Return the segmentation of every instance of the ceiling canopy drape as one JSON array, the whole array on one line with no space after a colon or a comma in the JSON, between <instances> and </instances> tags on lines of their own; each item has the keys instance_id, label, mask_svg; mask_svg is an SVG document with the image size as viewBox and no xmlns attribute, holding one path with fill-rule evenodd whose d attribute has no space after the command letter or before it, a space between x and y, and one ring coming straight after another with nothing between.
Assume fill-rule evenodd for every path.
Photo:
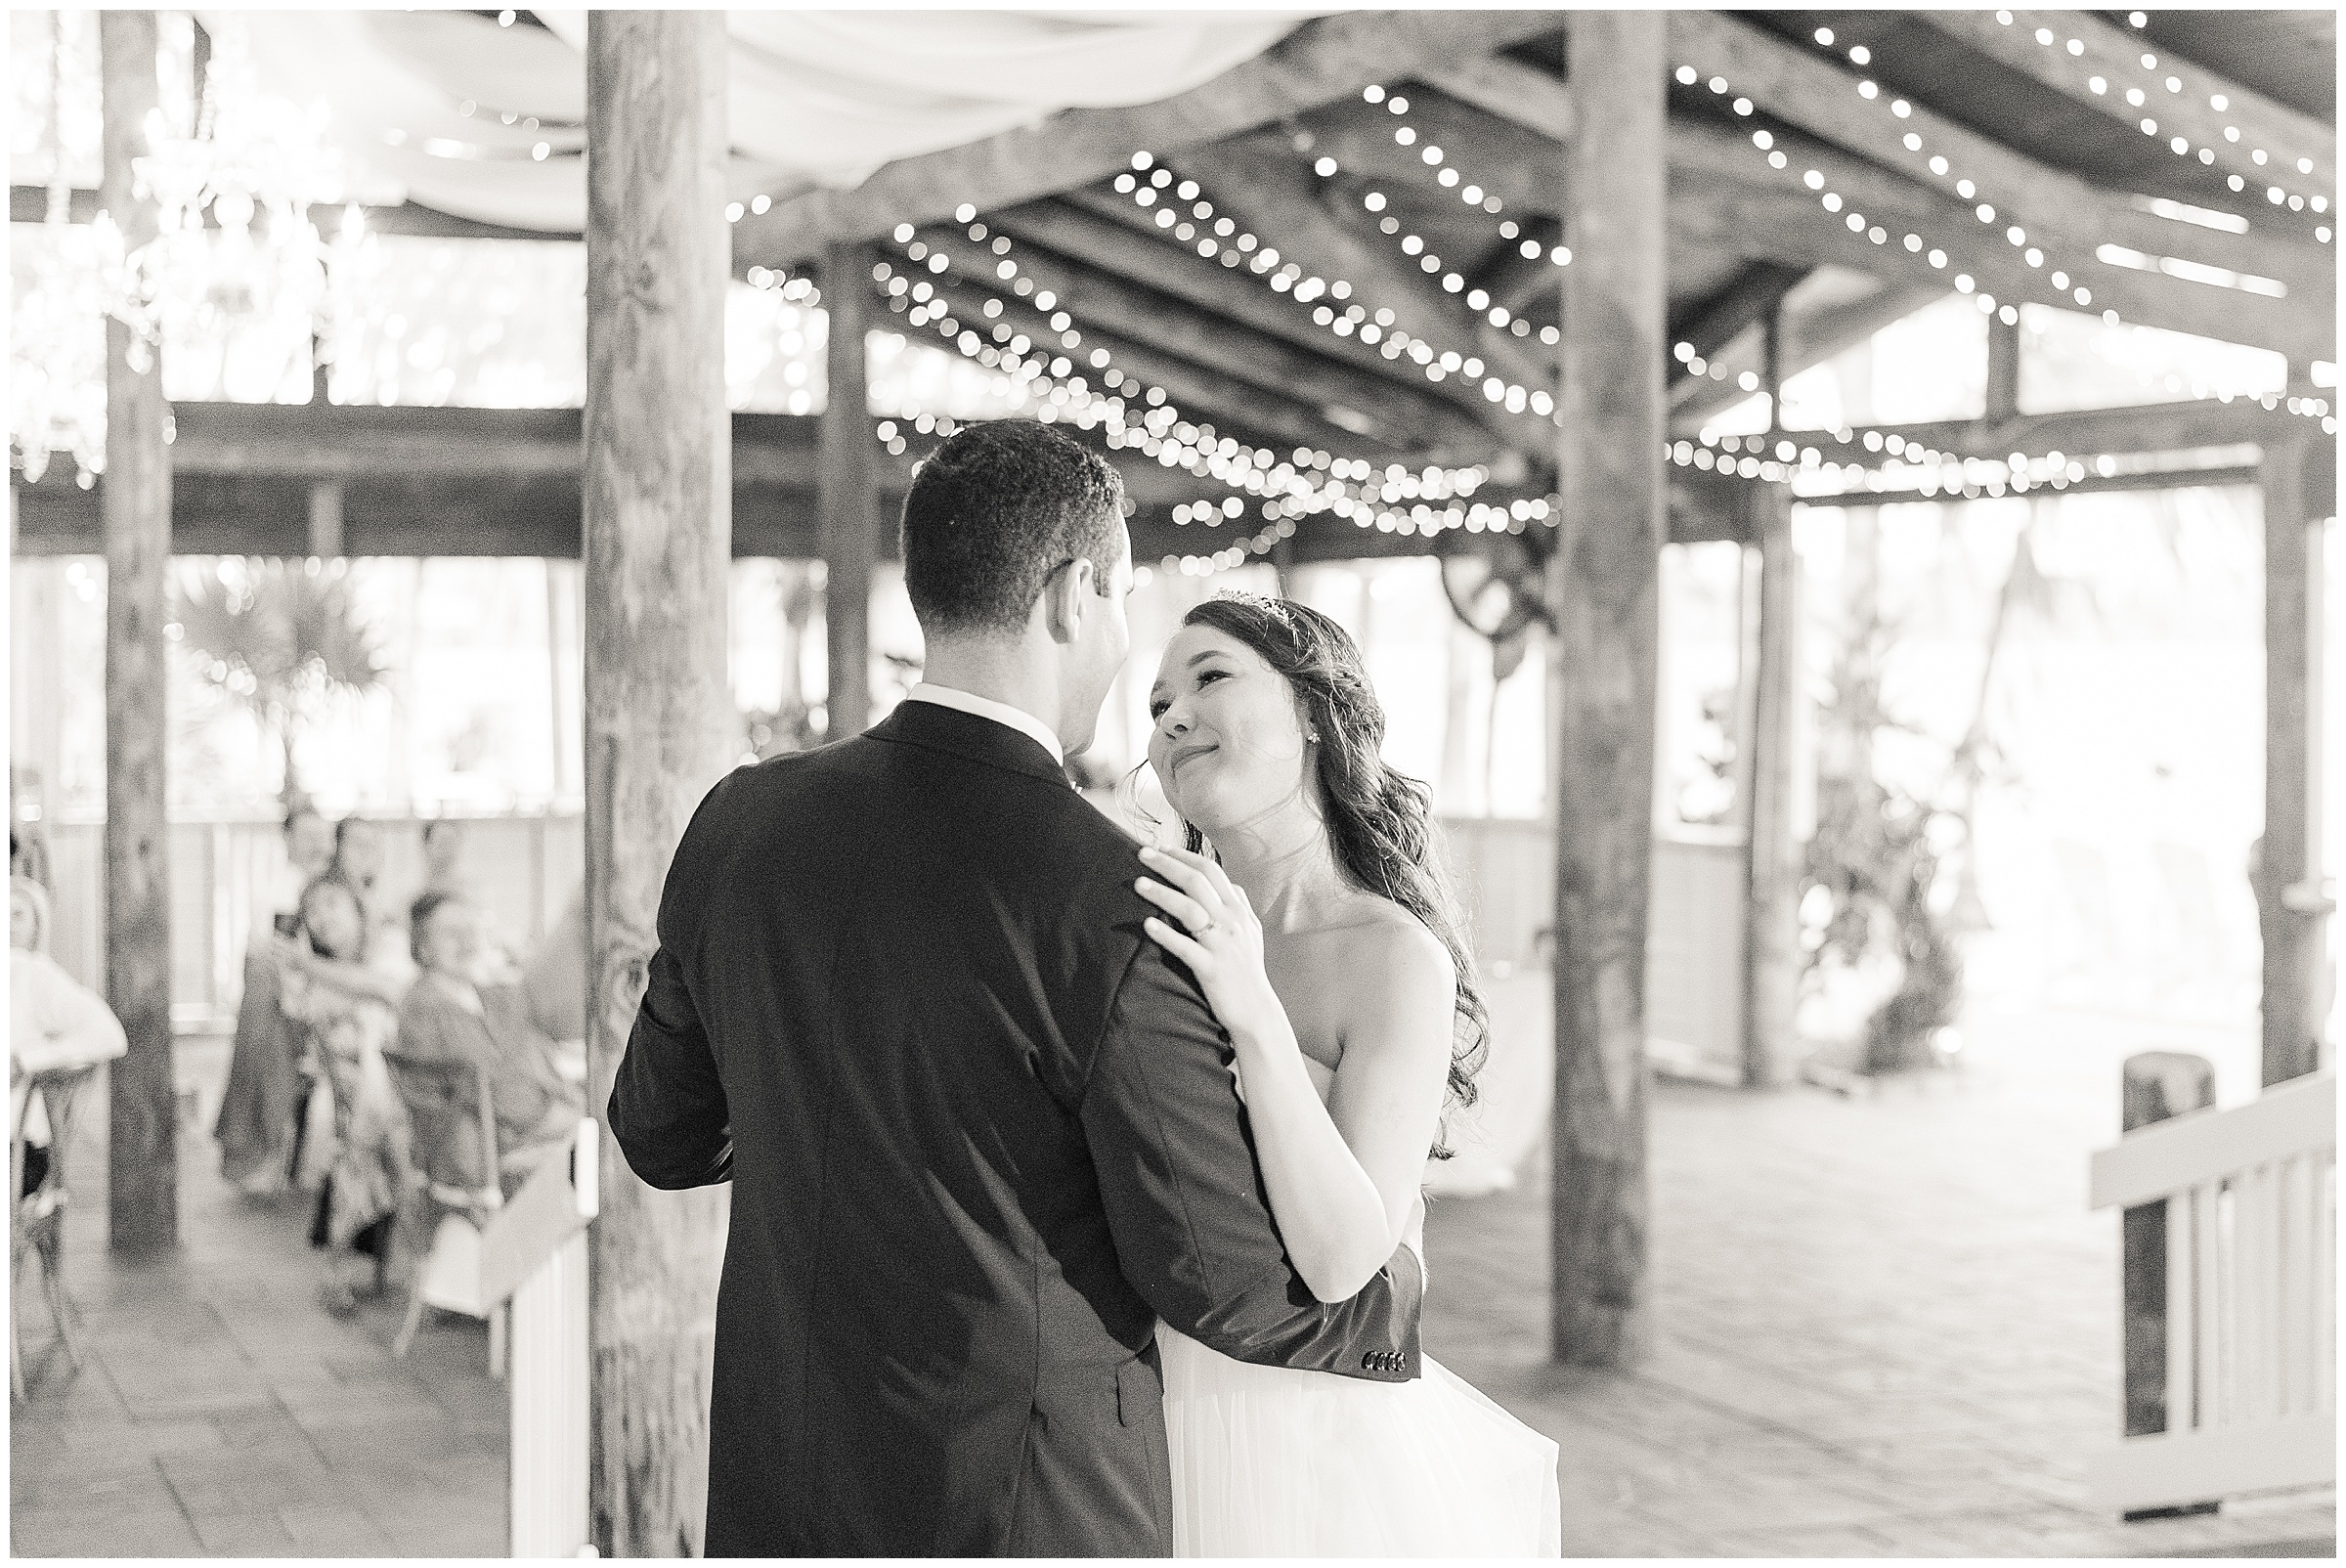
<instances>
[{"instance_id":1,"label":"ceiling canopy drape","mask_svg":"<svg viewBox=\"0 0 2346 1568\"><path fill-rule=\"evenodd\" d=\"M736 197L764 193L778 200L814 187L850 188L890 161L979 140L1071 108L1150 104L1194 88L1268 48L1313 12L737 11L726 15L732 50L730 113ZM236 29L264 86L301 105L326 104L328 140L366 170L399 185L413 201L482 222L559 233L583 229L586 11L537 12L513 24L462 11L255 11L200 13L208 30Z\"/></svg>"}]
</instances>

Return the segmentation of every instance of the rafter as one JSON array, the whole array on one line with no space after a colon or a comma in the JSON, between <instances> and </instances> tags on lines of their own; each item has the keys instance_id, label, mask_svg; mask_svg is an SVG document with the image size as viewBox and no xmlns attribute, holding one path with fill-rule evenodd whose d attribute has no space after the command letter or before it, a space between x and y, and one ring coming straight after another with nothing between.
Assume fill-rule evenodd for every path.
<instances>
[{"instance_id":1,"label":"rafter","mask_svg":"<svg viewBox=\"0 0 2346 1568\"><path fill-rule=\"evenodd\" d=\"M1984 262L1983 252L2006 247L2004 230L2015 223L2088 282L2099 303L2138 322L2282 351L2293 358L2318 356L2333 333L2334 289L2292 283L2290 299L2281 300L2111 265L2085 266L2105 241L2120 242L2156 221L2066 174L2050 169L1918 104L1904 120L1925 152L1893 154L1910 162L1914 175L1883 176L1937 200L1941 212L1971 205L1952 194L1940 196L1966 168L1990 182L1998 206L1992 221L1970 217L1959 230L1980 240L1969 260ZM1861 97L1852 76L1754 25L1711 12L1673 12L1671 22L1672 56L1706 76L1720 76L1771 113L1863 157L1898 147L1885 127L1886 112ZM2190 226L2159 224L2158 241L2172 255L2190 236L2172 233ZM1947 176L1931 175L1924 158L1936 152L1954 160ZM1890 198L1868 194L1863 200L1879 206ZM2285 253L2276 251L2273 266L2284 271ZM1910 197L1901 205L1924 211Z\"/></svg>"},{"instance_id":2,"label":"rafter","mask_svg":"<svg viewBox=\"0 0 2346 1568\"><path fill-rule=\"evenodd\" d=\"M2134 127L2148 115L2156 121L2161 139L2177 133L2213 152L2215 166L2242 176L2255 191L2273 184L2330 192L2336 187L2335 136L2331 127L2201 65L2167 56L2154 72L2142 68L2143 41L2086 11L2015 11L2008 25L1984 11L1919 12L1921 20L2074 100ZM2128 105L2122 85L2142 78L2161 83L2171 74L2182 84L2179 91L2158 91L2141 109ZM2104 72L2109 87L2102 94L2092 92L2087 78ZM2041 27L2054 31L2055 46L2040 45L2033 34ZM2259 147L2272 156L2260 165L2251 154ZM2075 55L2065 47L2072 38L2082 47ZM2219 95L2226 103L2220 111L2210 102ZM2302 157L2311 170L2297 168Z\"/></svg>"},{"instance_id":3,"label":"rafter","mask_svg":"<svg viewBox=\"0 0 2346 1568\"><path fill-rule=\"evenodd\" d=\"M1787 153L1787 168L1771 170L1735 131L1688 124L1673 131L1673 137L1707 136L1716 144L1721 166L1752 170L1751 184L1738 177L1679 175L1674 183L1685 190L1709 179L1718 203L1709 215L1715 223L1736 212L1738 202L1784 198L1811 203L1821 240L1842 242L1834 228L1854 212L1885 232L1885 241L1867 245L1877 260L1845 263L1882 276L1946 280L1965 272L2001 302L2028 300L2065 310L2080 308L2069 294L2053 286L2047 268L2031 268L2004 230L2016 213L1997 208L1993 225L1982 223L1972 208L1843 149L1790 133L1778 133L1775 148ZM2121 268L2097 266L2090 276L2093 311L2114 308L2130 322L2281 351L2293 358L2320 358L2329 341L2327 299L2277 300ZM1921 234L1926 246L1956 241L1947 269L1930 269L1921 254L1902 250L1905 233ZM1814 168L1846 203L1838 214L1820 211L1802 178ZM2034 243L2043 231L2023 231ZM1685 218L1702 215L1698 205Z\"/></svg>"},{"instance_id":4,"label":"rafter","mask_svg":"<svg viewBox=\"0 0 2346 1568\"><path fill-rule=\"evenodd\" d=\"M1403 183L1444 202L1457 204L1460 218L1495 226L1501 219L1466 210L1456 192L1439 186L1436 169L1423 161L1426 147L1441 147L1445 164L1455 168L1462 178L1502 198L1504 218L1558 211L1563 195L1562 147L1553 140L1438 91L1412 85L1395 88L1385 105L1397 97L1409 103L1407 122L1413 135L1410 145L1397 144L1394 134L1404 123L1382 107L1355 101L1328 108L1307 118L1313 153L1333 156L1348 173Z\"/></svg>"},{"instance_id":5,"label":"rafter","mask_svg":"<svg viewBox=\"0 0 2346 1568\"><path fill-rule=\"evenodd\" d=\"M1418 72L1419 79L1461 102L1470 104L1496 116L1504 117L1559 144L1572 137L1578 118L1567 83L1554 75L1496 53L1474 60L1435 66Z\"/></svg>"},{"instance_id":6,"label":"rafter","mask_svg":"<svg viewBox=\"0 0 2346 1568\"><path fill-rule=\"evenodd\" d=\"M1884 168L1833 142L1781 136L1778 145L1796 159L1792 180L1773 178L1754 149L1720 126L1680 118L1671 122L1672 244L1698 243L1812 266L1830 262L1893 277L1916 275L1909 256L1883 254L1819 208L1796 177L1810 166L1821 169L1845 194L1864 193L1863 210L1914 223L1930 218L1934 236L1981 236L1963 265L2000 299L2027 298L2068 309L2078 308L2010 247L2000 227L1986 231L1970 205ZM2277 301L2173 278L2099 266L2092 285L2103 299L2145 324L2301 352L2328 321L2327 256L2270 240L2248 240L2136 211L2090 191L2083 199L2102 210L2103 238L2156 256L2180 253L2236 271L2273 268L2311 310L2291 312ZM1411 114L1426 136L1474 148L1476 178L1502 195L1519 217L1555 210L1561 180L1538 177L1553 168L1558 152L1542 129L1569 118L1569 90L1551 75L1504 58L1492 58L1475 68L1476 107L1457 104L1442 92L1415 94ZM1352 112L1322 138L1374 172L1424 181L1428 171L1410 168L1408 152L1362 131ZM1769 39L1774 56L1793 60L1798 90L1812 96L1829 91L1838 71ZM1496 268L1479 283L1513 310L1539 286L1532 277ZM1854 141L1864 129L1865 107L1845 78L1847 99L1863 115L1837 111L1825 117ZM2071 252L2091 256L2099 241L2071 240Z\"/></svg>"},{"instance_id":7,"label":"rafter","mask_svg":"<svg viewBox=\"0 0 2346 1568\"><path fill-rule=\"evenodd\" d=\"M391 206L367 206L360 209L370 233L436 238L577 241L583 237L577 232L552 232L504 226L459 217L413 201ZM11 222L19 224L35 224L46 221L49 190L42 186L11 185ZM69 192L66 221L82 225L93 221L102 207L98 191L77 188ZM207 227L219 227L210 207L202 214ZM265 233L266 217L259 221Z\"/></svg>"},{"instance_id":8,"label":"rafter","mask_svg":"<svg viewBox=\"0 0 2346 1568\"><path fill-rule=\"evenodd\" d=\"M735 227L735 265L784 267L810 259L832 239L877 239L900 223L946 219L964 202L986 212L1085 184L1125 167L1134 150L1149 149L1161 155L1227 138L1359 91L1363 86L1437 63L1468 60L1561 27L1568 12L1485 10L1456 12L1377 11L1341 14L1309 22L1273 48L1196 89L1157 103L1130 108L1066 109L1032 127L888 165L850 192L809 192Z\"/></svg>"},{"instance_id":9,"label":"rafter","mask_svg":"<svg viewBox=\"0 0 2346 1568\"><path fill-rule=\"evenodd\" d=\"M1372 376L1392 381L1413 394L1450 404L1496 434L1505 434L1508 424L1492 416L1478 390L1454 381L1429 383L1413 365L1390 361L1356 338L1337 337L1311 322L1308 309L1282 297L1240 270L1224 268L1165 241L1124 198L1085 189L995 214L992 225L1020 241L1093 265L1229 320L1237 326L1326 357Z\"/></svg>"},{"instance_id":10,"label":"rafter","mask_svg":"<svg viewBox=\"0 0 2346 1568\"><path fill-rule=\"evenodd\" d=\"M1453 464L1486 460L1496 449L1491 435L1457 409L1394 379L1369 375L1304 348L1234 326L1228 319L1164 296L1105 271L1033 247L1018 247L1015 253L1020 274L1072 316L1079 326L1113 332L1128 341L1143 342L1252 383L1265 395L1303 404L1333 425L1360 433L1395 450L1425 453ZM983 279L999 264L995 253L961 230L936 226L921 231L921 240L948 255L954 271Z\"/></svg>"},{"instance_id":11,"label":"rafter","mask_svg":"<svg viewBox=\"0 0 2346 1568\"><path fill-rule=\"evenodd\" d=\"M1861 298L1821 310L1784 315L1779 340L1780 370L1787 378L1826 361L1948 293L1943 283L1893 281L1883 283ZM1763 374L1759 332L1748 327L1708 356L1723 376L1689 376L1674 382L1671 389L1673 431L1687 435L1700 428L1703 419L1751 396L1739 384L1739 375L1746 370Z\"/></svg>"},{"instance_id":12,"label":"rafter","mask_svg":"<svg viewBox=\"0 0 2346 1568\"><path fill-rule=\"evenodd\" d=\"M1771 261L1757 261L1748 265L1728 285L1682 314L1670 326L1673 342L1690 343L1697 356L1708 358L1716 354L1749 327L1774 314L1788 292L1807 275L1807 270ZM1673 380L1686 373L1681 363L1673 372Z\"/></svg>"},{"instance_id":13,"label":"rafter","mask_svg":"<svg viewBox=\"0 0 2346 1568\"><path fill-rule=\"evenodd\" d=\"M2134 407L2016 415L2008 418L1945 421L1883 427L1886 434L1893 428L1910 443L1968 457L2004 458L2015 454L2035 457L2058 451L2072 456L2183 452L2301 438L2310 422L2298 415L2264 408L2252 399L2238 398L2227 403L2211 399Z\"/></svg>"},{"instance_id":14,"label":"rafter","mask_svg":"<svg viewBox=\"0 0 2346 1568\"><path fill-rule=\"evenodd\" d=\"M1104 347L1124 371L1162 388L1190 416L1282 447L1302 446L1349 452L1374 444L1371 438L1329 421L1323 414L1283 398L1268 396L1252 383L1166 349L1151 339L1098 327L1078 332L1076 346L1063 347L1067 332L1052 327L1048 315L988 280L957 268L931 279L951 306L955 324L1000 345L1022 333L1045 354L1063 353L1080 369L1071 371L1097 383L1099 372L1090 366L1089 355ZM1000 308L988 315L988 303Z\"/></svg>"},{"instance_id":15,"label":"rafter","mask_svg":"<svg viewBox=\"0 0 2346 1568\"><path fill-rule=\"evenodd\" d=\"M1488 291L1495 301L1519 317L1542 291L1552 295L1559 285L1557 271L1550 257L1552 248L1562 240L1561 222L1550 214L1526 214L1519 222L1519 237L1469 281ZM1524 254L1525 245L1533 246L1533 254Z\"/></svg>"},{"instance_id":16,"label":"rafter","mask_svg":"<svg viewBox=\"0 0 2346 1568\"><path fill-rule=\"evenodd\" d=\"M1333 213L1323 200L1319 177L1298 161L1282 136L1259 135L1184 153L1180 166L1192 170L1219 200L1289 255L1306 257L1326 276L1349 282L1377 308L1392 308L1399 324L1413 336L1474 350L1501 376L1534 389L1545 389L1548 374L1519 345L1422 274L1404 267L1379 235L1374 243Z\"/></svg>"}]
</instances>

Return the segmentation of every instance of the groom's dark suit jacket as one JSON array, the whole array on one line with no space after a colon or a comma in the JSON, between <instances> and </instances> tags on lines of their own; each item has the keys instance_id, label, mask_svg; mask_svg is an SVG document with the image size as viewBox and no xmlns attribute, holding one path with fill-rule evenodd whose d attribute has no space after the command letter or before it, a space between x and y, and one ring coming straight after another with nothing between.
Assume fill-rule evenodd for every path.
<instances>
[{"instance_id":1,"label":"groom's dark suit jacket","mask_svg":"<svg viewBox=\"0 0 2346 1568\"><path fill-rule=\"evenodd\" d=\"M709 1554L1163 1555L1172 1547L1156 1318L1233 1357L1387 1381L1418 1374L1418 1270L1403 1253L1350 1303L1320 1305L1290 1268L1268 1209L1225 1042L1193 978L1143 934L1137 846L1071 789L1044 747L1004 724L928 703L907 702L864 736L736 770L705 799L680 843L666 885L649 982L609 1105L610 1124L634 1172L663 1189L732 1180L731 1225L717 1313L706 1550Z\"/></svg>"}]
</instances>

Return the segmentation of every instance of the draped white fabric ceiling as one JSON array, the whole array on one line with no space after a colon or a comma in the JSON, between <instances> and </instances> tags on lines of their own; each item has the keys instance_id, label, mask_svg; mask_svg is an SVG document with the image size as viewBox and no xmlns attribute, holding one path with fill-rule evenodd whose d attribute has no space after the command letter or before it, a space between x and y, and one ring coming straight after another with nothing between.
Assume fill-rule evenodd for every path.
<instances>
[{"instance_id":1,"label":"draped white fabric ceiling","mask_svg":"<svg viewBox=\"0 0 2346 1568\"><path fill-rule=\"evenodd\" d=\"M1257 55L1315 11L1275 12L741 11L728 13L734 196L787 196L815 186L851 187L887 162L982 139L1072 107L1131 106L1176 96ZM586 12L538 12L543 29L448 11L199 12L208 30L239 29L264 86L303 105L329 105L328 139L366 168L404 187L411 200L480 221L553 232L583 229Z\"/></svg>"}]
</instances>

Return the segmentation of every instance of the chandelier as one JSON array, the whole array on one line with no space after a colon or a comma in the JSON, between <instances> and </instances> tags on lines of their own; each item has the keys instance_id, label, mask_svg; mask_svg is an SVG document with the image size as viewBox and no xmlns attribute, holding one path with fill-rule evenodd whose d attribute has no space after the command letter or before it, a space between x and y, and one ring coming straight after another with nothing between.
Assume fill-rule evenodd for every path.
<instances>
[{"instance_id":1,"label":"chandelier","mask_svg":"<svg viewBox=\"0 0 2346 1568\"><path fill-rule=\"evenodd\" d=\"M312 220L311 208L342 199L348 186L341 160L323 141L329 110L322 101L307 111L261 88L238 22L227 19L217 30L192 130L157 108L143 125L148 153L133 159L134 195L156 205L155 237L132 248L109 213L100 212L88 226L71 224L59 120L67 49L62 29L54 38L50 75L51 184L45 224L16 306L9 428L26 481L37 483L54 456L69 455L84 489L105 469L105 317L129 327L128 367L145 373L164 352L219 351L226 396L279 401L317 365L328 364L351 301L332 276L368 242L361 210L349 205L328 242Z\"/></svg>"}]
</instances>

